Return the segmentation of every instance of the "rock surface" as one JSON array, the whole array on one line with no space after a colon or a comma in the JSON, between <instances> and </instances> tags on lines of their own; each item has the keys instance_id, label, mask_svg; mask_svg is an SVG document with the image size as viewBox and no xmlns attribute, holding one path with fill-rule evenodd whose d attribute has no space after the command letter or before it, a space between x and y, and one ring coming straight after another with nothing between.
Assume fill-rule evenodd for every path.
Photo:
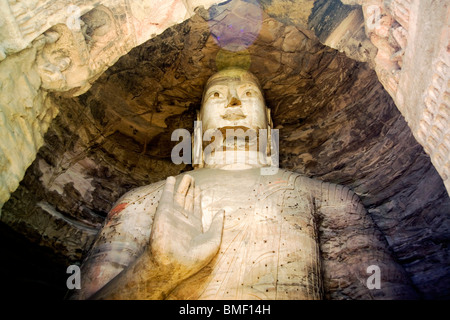
<instances>
[{"instance_id":1,"label":"rock surface","mask_svg":"<svg viewBox=\"0 0 450 320\"><path fill-rule=\"evenodd\" d=\"M217 45L216 34L210 34L210 26L215 20L200 12L191 19L167 30L159 36L134 49L105 72L85 94L73 99L52 93L47 103L60 112L52 123L45 137L45 142L18 189L3 208L1 219L17 230L73 261L77 261L88 248L107 213L119 196L134 187L151 183L190 169L188 165L174 166L170 160L170 151L177 142L170 141L171 132L178 127L191 130L206 79L219 68L233 64L248 68L259 78L272 114L275 127L280 130L280 164L284 168L326 181L346 185L358 194L398 260L423 298L450 298L448 245L450 200L440 177L422 148L415 140L405 121L390 97L367 64L350 59L344 54L323 45L308 31L263 15L260 33L255 42L240 52L227 51Z\"/></svg>"},{"instance_id":2,"label":"rock surface","mask_svg":"<svg viewBox=\"0 0 450 320\"><path fill-rule=\"evenodd\" d=\"M223 1L211 0L167 0L132 2L123 0L81 1L21 1L11 0L1 2L0 49L1 73L2 79L0 108L6 115L1 119L0 136L6 143L0 147L0 209L18 185L41 145L49 123L58 110L49 110L45 100L48 91L64 92L64 96L77 96L87 91L95 80L110 66L133 48L158 35L169 27L190 17L196 12L207 19L216 14L217 21L212 20L211 32L223 31L225 36L220 41L236 39L251 43L261 28L261 9L279 22L298 28L311 38L317 37L321 43L345 53L349 58L369 63L405 118L414 136L426 151L449 191L450 187L450 144L448 126L450 107L448 100L448 87L450 59L448 48L448 26L450 17L447 2L428 0L330 0L312 0L292 1L270 0ZM290 37L284 45L284 52L291 52L296 37ZM7 150L16 143L25 151L23 156ZM244 43L231 43L236 49ZM231 13L232 19L221 19ZM210 12L204 10L213 5ZM269 32L264 36L275 36ZM248 60L244 54L243 63Z\"/></svg>"}]
</instances>

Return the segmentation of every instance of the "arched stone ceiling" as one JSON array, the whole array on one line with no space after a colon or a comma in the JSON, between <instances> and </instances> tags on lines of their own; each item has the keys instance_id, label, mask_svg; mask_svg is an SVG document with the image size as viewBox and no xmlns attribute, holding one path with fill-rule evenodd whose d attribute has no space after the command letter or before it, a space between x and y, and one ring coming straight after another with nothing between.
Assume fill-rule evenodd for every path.
<instances>
[{"instance_id":1,"label":"arched stone ceiling","mask_svg":"<svg viewBox=\"0 0 450 320\"><path fill-rule=\"evenodd\" d=\"M349 186L359 195L374 220L385 236L395 256L410 276L419 293L424 297L449 296L448 244L450 202L441 179L374 73L366 64L350 59L343 54L321 44L308 32L264 15L261 31L253 44L243 51L234 53L223 50L210 32L208 17L200 12L189 20L167 30L159 36L134 49L106 71L84 95L74 98L53 94L50 103L59 108L60 113L51 125L36 159L28 170L19 188L3 208L2 220L71 261L78 261L87 249L106 215L120 195L134 187L154 182L190 169L188 165L173 165L170 160L170 151L177 142L170 141L172 131L177 128L191 129L200 103L203 87L208 77L220 68L229 65L246 66L260 79L268 105L271 109L275 128L280 129L280 161L281 167L324 180Z\"/></svg>"},{"instance_id":2,"label":"arched stone ceiling","mask_svg":"<svg viewBox=\"0 0 450 320\"><path fill-rule=\"evenodd\" d=\"M292 1L270 0L221 1L211 0L164 0L128 2L124 0L80 1L45 0L31 1L2 1L2 18L0 46L0 76L2 84L0 107L2 111L0 137L4 143L0 145L0 209L15 189L43 143L43 137L51 121L59 110L46 102L48 92L62 92L70 97L84 93L103 72L131 49L156 36L171 26L192 16L195 12L208 17L202 6L213 11L234 10L241 5L259 2L265 12L279 21L309 31L324 44L343 52L352 59L369 63L405 118L416 139L426 150L449 191L449 163L450 137L447 126L450 107L448 103L448 69L450 65L448 46L448 26L450 17L447 3L430 0L310 0ZM249 25L257 25L255 18Z\"/></svg>"}]
</instances>

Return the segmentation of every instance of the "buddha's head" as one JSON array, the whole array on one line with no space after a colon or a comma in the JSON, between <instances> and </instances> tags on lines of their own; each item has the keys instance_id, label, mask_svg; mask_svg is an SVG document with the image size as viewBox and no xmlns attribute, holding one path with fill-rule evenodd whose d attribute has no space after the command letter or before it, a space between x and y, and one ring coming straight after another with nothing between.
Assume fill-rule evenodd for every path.
<instances>
[{"instance_id":1,"label":"buddha's head","mask_svg":"<svg viewBox=\"0 0 450 320\"><path fill-rule=\"evenodd\" d=\"M205 160L209 166L208 159L222 160L221 150L228 153L243 149L254 159L264 158L263 162L258 161L258 166L267 165L266 156L270 155L271 125L270 110L266 107L261 89L257 78L251 73L245 70L236 68L230 68L218 72L210 77L206 84L197 123L201 123L201 127L195 127L193 159L203 159L193 162L202 167ZM210 139L205 139L205 135L209 137L214 134L214 143L207 149ZM262 132L267 143L259 144ZM221 132L219 140L214 132ZM210 151L214 144L214 151L203 153L203 151ZM228 133L233 131L233 137ZM265 156L257 155L263 153Z\"/></svg>"},{"instance_id":2,"label":"buddha's head","mask_svg":"<svg viewBox=\"0 0 450 320\"><path fill-rule=\"evenodd\" d=\"M239 127L245 129L252 129L257 131L260 129L267 129L269 122L269 117L268 110L265 105L264 98L258 81L254 75L243 69L232 68L220 71L210 77L205 87L199 118L202 122L204 131L211 129L234 128Z\"/></svg>"}]
</instances>

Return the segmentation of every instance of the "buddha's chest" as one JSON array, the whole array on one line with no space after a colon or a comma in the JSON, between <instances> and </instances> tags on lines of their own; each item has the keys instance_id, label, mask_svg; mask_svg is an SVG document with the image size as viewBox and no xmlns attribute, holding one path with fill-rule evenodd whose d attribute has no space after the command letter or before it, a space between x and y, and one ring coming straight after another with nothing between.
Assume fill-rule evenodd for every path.
<instances>
[{"instance_id":1,"label":"buddha's chest","mask_svg":"<svg viewBox=\"0 0 450 320\"><path fill-rule=\"evenodd\" d=\"M312 202L306 193L295 190L293 182L287 177L259 177L253 180L243 177L231 178L218 184L216 179L198 179L202 192L202 208L205 216L210 216L221 208L225 209L225 218L222 241L219 252L210 264L199 273L189 279L172 293L171 298L182 299L293 299L316 298L320 296L317 282L319 278L318 251Z\"/></svg>"}]
</instances>

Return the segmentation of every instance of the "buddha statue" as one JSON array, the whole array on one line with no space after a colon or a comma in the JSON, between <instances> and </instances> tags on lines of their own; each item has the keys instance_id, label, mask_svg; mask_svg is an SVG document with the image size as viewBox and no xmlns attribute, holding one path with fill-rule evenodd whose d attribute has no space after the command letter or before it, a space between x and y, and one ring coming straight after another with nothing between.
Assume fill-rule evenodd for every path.
<instances>
[{"instance_id":1,"label":"buddha statue","mask_svg":"<svg viewBox=\"0 0 450 320\"><path fill-rule=\"evenodd\" d=\"M336 285L329 290L344 290L343 296L354 299L387 298L405 298L411 293L403 270L394 260L385 241L356 195L346 187L309 178L300 174L277 168L276 145L270 111L266 106L258 80L248 71L230 67L215 74L207 82L194 134L193 153L195 170L150 185L137 188L124 194L109 213L103 227L81 267L81 288L73 295L73 299L323 299L326 295L323 282ZM381 286L375 295L367 285L367 267L377 265L381 271ZM331 226L325 243L319 232L324 225ZM349 257L348 251L359 253Z\"/></svg>"}]
</instances>

